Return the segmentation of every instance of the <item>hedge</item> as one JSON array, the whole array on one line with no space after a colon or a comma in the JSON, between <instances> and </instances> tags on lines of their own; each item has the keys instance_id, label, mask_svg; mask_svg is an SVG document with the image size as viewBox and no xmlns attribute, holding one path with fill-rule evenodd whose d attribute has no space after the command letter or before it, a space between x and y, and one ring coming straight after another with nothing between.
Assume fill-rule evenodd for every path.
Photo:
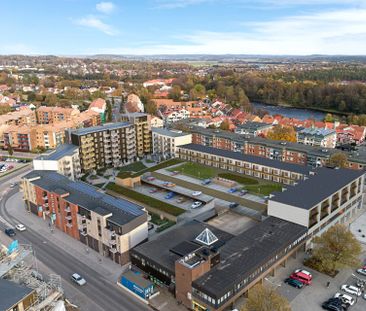
<instances>
[{"instance_id":1,"label":"hedge","mask_svg":"<svg viewBox=\"0 0 366 311\"><path fill-rule=\"evenodd\" d=\"M106 188L110 190L123 195L136 201L140 202L144 204L172 215L174 216L178 216L184 213L186 211L185 210L151 197L125 187L119 186L113 183L109 183Z\"/></svg>"},{"instance_id":2,"label":"hedge","mask_svg":"<svg viewBox=\"0 0 366 311\"><path fill-rule=\"evenodd\" d=\"M238 183L250 185L254 185L259 183L258 180L251 178L243 176L241 176L229 173L219 173L218 175L219 177L234 181L238 182Z\"/></svg>"}]
</instances>

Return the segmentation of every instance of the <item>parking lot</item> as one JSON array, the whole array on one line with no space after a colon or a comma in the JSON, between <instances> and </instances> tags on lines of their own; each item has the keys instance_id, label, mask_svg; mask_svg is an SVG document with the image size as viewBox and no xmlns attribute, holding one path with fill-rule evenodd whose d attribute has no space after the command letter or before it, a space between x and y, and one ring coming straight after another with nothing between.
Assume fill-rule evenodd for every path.
<instances>
[{"instance_id":1,"label":"parking lot","mask_svg":"<svg viewBox=\"0 0 366 311\"><path fill-rule=\"evenodd\" d=\"M25 163L20 162L16 162L12 159L10 159L7 161L0 161L0 177L8 173L21 167L25 165ZM11 160L13 160L14 161L9 161Z\"/></svg>"},{"instance_id":2,"label":"parking lot","mask_svg":"<svg viewBox=\"0 0 366 311\"><path fill-rule=\"evenodd\" d=\"M295 259L293 257L287 262L286 267L282 267L277 270L274 277L270 276L265 279L265 283L271 286L278 287L278 291L289 300L293 311L307 311L322 310L321 306L323 302L334 296L337 292L349 295L341 290L340 287L344 284L351 285L355 285L356 280L351 274L355 274L358 278L366 280L366 277L363 277L355 272L355 270L349 269L342 270L336 277L332 278L318 272L302 265L304 254ZM299 268L305 269L310 272L313 276L312 284L308 286L304 286L301 290L284 283L284 281L294 270ZM366 310L366 300L364 299L362 294L360 297L352 296L356 301L356 303L348 309L350 310L355 311L362 311ZM364 250L362 258L366 258L366 249ZM329 287L327 287L327 282L330 282Z\"/></svg>"}]
</instances>

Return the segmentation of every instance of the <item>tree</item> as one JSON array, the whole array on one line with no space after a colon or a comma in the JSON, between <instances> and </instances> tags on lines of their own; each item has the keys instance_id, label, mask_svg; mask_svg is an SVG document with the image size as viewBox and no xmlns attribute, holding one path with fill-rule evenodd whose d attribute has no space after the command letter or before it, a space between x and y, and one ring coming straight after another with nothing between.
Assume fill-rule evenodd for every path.
<instances>
[{"instance_id":1,"label":"tree","mask_svg":"<svg viewBox=\"0 0 366 311\"><path fill-rule=\"evenodd\" d=\"M260 284L258 284L249 290L248 294L248 298L245 305L241 311L291 311L290 305L286 298L279 294L274 288Z\"/></svg>"},{"instance_id":2,"label":"tree","mask_svg":"<svg viewBox=\"0 0 366 311\"><path fill-rule=\"evenodd\" d=\"M333 273L337 270L348 267L356 267L361 264L359 259L362 249L360 244L351 232L342 224L336 224L320 236L313 239L314 246L313 253L311 260L314 265L318 270L330 273Z\"/></svg>"},{"instance_id":3,"label":"tree","mask_svg":"<svg viewBox=\"0 0 366 311\"><path fill-rule=\"evenodd\" d=\"M112 105L109 99L108 101L107 99L106 104L106 122L111 122L112 120Z\"/></svg>"},{"instance_id":4,"label":"tree","mask_svg":"<svg viewBox=\"0 0 366 311\"><path fill-rule=\"evenodd\" d=\"M45 98L45 102L48 103L49 106L56 106L58 99L56 95L52 93L48 93Z\"/></svg>"},{"instance_id":5,"label":"tree","mask_svg":"<svg viewBox=\"0 0 366 311\"><path fill-rule=\"evenodd\" d=\"M146 113L154 115L156 115L157 111L157 106L155 102L151 100L149 100L145 105L145 109Z\"/></svg>"},{"instance_id":6,"label":"tree","mask_svg":"<svg viewBox=\"0 0 366 311\"><path fill-rule=\"evenodd\" d=\"M225 130L229 130L230 128L230 123L228 119L225 119L220 125L220 129Z\"/></svg>"},{"instance_id":7,"label":"tree","mask_svg":"<svg viewBox=\"0 0 366 311\"><path fill-rule=\"evenodd\" d=\"M334 166L338 167L343 168L347 166L347 157L345 153L341 152L337 152L332 155L331 156L329 160L329 164L332 166Z\"/></svg>"},{"instance_id":8,"label":"tree","mask_svg":"<svg viewBox=\"0 0 366 311\"><path fill-rule=\"evenodd\" d=\"M332 114L328 113L327 113L324 119L325 122L334 122L334 118Z\"/></svg>"},{"instance_id":9,"label":"tree","mask_svg":"<svg viewBox=\"0 0 366 311\"><path fill-rule=\"evenodd\" d=\"M169 93L169 97L174 100L176 101L180 100L181 94L181 87L178 85L174 85L170 91Z\"/></svg>"},{"instance_id":10,"label":"tree","mask_svg":"<svg viewBox=\"0 0 366 311\"><path fill-rule=\"evenodd\" d=\"M291 142L296 142L296 132L292 126L287 126L275 125L272 130L268 132L267 137L269 139L277 140L281 140Z\"/></svg>"},{"instance_id":11,"label":"tree","mask_svg":"<svg viewBox=\"0 0 366 311\"><path fill-rule=\"evenodd\" d=\"M13 148L9 143L7 146L7 149L9 156L12 156L14 152Z\"/></svg>"},{"instance_id":12,"label":"tree","mask_svg":"<svg viewBox=\"0 0 366 311\"><path fill-rule=\"evenodd\" d=\"M8 105L0 105L0 115L5 114L11 111L11 107Z\"/></svg>"}]
</instances>

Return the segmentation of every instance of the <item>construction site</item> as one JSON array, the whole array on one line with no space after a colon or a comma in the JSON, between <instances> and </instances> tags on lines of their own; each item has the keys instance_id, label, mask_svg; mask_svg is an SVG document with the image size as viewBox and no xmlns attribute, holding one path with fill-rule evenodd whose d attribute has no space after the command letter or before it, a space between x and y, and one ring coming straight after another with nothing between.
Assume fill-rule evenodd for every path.
<instances>
[{"instance_id":1,"label":"construction site","mask_svg":"<svg viewBox=\"0 0 366 311\"><path fill-rule=\"evenodd\" d=\"M0 309L5 311L10 310L49 311L65 311L78 310L77 306L73 305L65 299L60 276L55 274L44 275L39 272L37 260L31 245L20 245L16 239L7 246L0 243Z\"/></svg>"}]
</instances>

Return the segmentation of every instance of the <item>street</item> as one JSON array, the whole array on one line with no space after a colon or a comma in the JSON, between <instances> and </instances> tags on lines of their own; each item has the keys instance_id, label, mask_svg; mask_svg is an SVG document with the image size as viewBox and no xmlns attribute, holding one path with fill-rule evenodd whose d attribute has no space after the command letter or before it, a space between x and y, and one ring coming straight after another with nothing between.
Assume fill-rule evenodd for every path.
<instances>
[{"instance_id":1,"label":"street","mask_svg":"<svg viewBox=\"0 0 366 311\"><path fill-rule=\"evenodd\" d=\"M18 233L16 237L21 244L31 244L35 252L37 259L50 270L62 277L66 297L79 306L83 310L94 310L98 311L103 310L149 310L148 306L132 297L126 292L121 289L111 280L91 268L81 259L64 252L55 244L40 234L25 222L18 219L9 213L6 203L9 199L19 191L17 187L13 189L9 190L8 184L1 180L0 190L2 194L0 205L0 217L12 225L22 222L27 227L27 231ZM70 275L76 272L79 273L87 280L87 284L83 287L79 287L70 281ZM6 226L0 222L2 234ZM18 207L23 210L23 202ZM10 176L6 181L12 181Z\"/></svg>"}]
</instances>

